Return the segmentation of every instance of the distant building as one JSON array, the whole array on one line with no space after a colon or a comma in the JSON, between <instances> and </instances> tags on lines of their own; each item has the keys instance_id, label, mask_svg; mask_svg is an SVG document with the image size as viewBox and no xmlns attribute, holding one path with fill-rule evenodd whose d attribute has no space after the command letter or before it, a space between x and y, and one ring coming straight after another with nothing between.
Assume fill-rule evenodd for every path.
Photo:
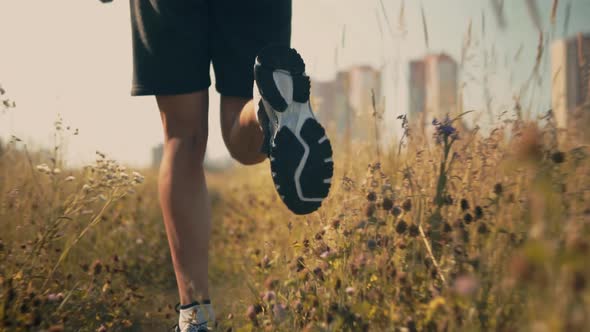
<instances>
[{"instance_id":1,"label":"distant building","mask_svg":"<svg viewBox=\"0 0 590 332\"><path fill-rule=\"evenodd\" d=\"M366 138L367 130L366 131L367 121L372 113L373 107L372 94L375 94L376 102L379 103L381 96L381 72L369 66L355 66L346 71L339 72L333 80L327 81L312 81L312 95L316 104L318 109L317 116L321 121L334 129L336 134L356 139Z\"/></svg>"},{"instance_id":2,"label":"distant building","mask_svg":"<svg viewBox=\"0 0 590 332\"><path fill-rule=\"evenodd\" d=\"M572 115L574 111L590 101L589 97L590 93L589 89L590 71L590 34L580 34L575 37L567 39L558 40L554 42L551 47L552 99L552 107L556 120L558 128L564 129L572 126Z\"/></svg>"},{"instance_id":3,"label":"distant building","mask_svg":"<svg viewBox=\"0 0 590 332\"><path fill-rule=\"evenodd\" d=\"M158 145L152 148L152 168L157 169L159 168L162 158L163 154L163 144L158 144Z\"/></svg>"},{"instance_id":4,"label":"distant building","mask_svg":"<svg viewBox=\"0 0 590 332\"><path fill-rule=\"evenodd\" d=\"M368 111L373 109L372 100L372 96L373 92L378 103L381 94L381 72L369 66L357 66L350 69L348 73L349 88L348 91L350 104L354 112L359 116Z\"/></svg>"},{"instance_id":5,"label":"distant building","mask_svg":"<svg viewBox=\"0 0 590 332\"><path fill-rule=\"evenodd\" d=\"M408 113L411 119L412 119L421 114L426 110L426 105L425 62L422 60L415 60L410 62L409 67L409 80L408 84L409 96L409 111Z\"/></svg>"},{"instance_id":6,"label":"distant building","mask_svg":"<svg viewBox=\"0 0 590 332\"><path fill-rule=\"evenodd\" d=\"M328 125L334 126L338 129L343 129L346 125L346 114L349 108L347 91L348 83L348 76L347 72L339 72L334 80L326 81L313 81L311 86L313 99L317 107L314 110L320 121Z\"/></svg>"},{"instance_id":7,"label":"distant building","mask_svg":"<svg viewBox=\"0 0 590 332\"><path fill-rule=\"evenodd\" d=\"M442 53L428 55L421 59L411 61L409 64L409 109L408 111L410 120L414 120L419 118L425 121L430 121L435 117L440 118L448 114L452 114L457 110L458 78L458 65L449 55Z\"/></svg>"}]
</instances>

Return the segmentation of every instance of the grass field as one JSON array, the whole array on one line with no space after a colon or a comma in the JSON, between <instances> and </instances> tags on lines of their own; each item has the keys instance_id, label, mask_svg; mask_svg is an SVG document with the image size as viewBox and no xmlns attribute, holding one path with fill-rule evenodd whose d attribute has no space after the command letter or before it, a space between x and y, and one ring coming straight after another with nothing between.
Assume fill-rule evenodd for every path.
<instances>
[{"instance_id":1,"label":"grass field","mask_svg":"<svg viewBox=\"0 0 590 332\"><path fill-rule=\"evenodd\" d=\"M210 277L219 331L584 331L590 322L590 292L587 286L590 270L587 260L590 249L590 148L573 132L564 143L560 143L550 114L537 122L507 121L486 137L475 131L455 131L455 121L436 124L434 141L411 133L402 150L381 151L379 161L373 149L353 145L354 158L344 149L335 151L336 172L331 193L320 212L301 217L293 216L280 202L271 183L267 163L254 167L238 167L208 175L214 209ZM53 152L30 152L16 137L0 148L0 331L165 331L178 319L173 309L177 301L175 281L157 201L155 170L129 170L97 152L97 163L83 169L63 169L59 144ZM57 136L69 131L56 123Z\"/></svg>"}]
</instances>

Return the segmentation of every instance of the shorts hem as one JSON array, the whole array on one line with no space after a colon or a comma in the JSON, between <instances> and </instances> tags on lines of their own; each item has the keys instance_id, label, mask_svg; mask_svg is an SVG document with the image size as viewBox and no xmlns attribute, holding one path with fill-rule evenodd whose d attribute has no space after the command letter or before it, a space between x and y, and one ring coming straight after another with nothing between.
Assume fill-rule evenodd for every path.
<instances>
[{"instance_id":1,"label":"shorts hem","mask_svg":"<svg viewBox=\"0 0 590 332\"><path fill-rule=\"evenodd\" d=\"M161 95L174 95L185 94L199 91L207 89L211 86L210 82L206 84L198 84L190 86L176 87L159 87L155 88L142 85L133 85L131 89L131 96L138 96Z\"/></svg>"},{"instance_id":2,"label":"shorts hem","mask_svg":"<svg viewBox=\"0 0 590 332\"><path fill-rule=\"evenodd\" d=\"M254 85L247 93L245 90L241 89L233 89L225 87L222 87L218 84L216 84L216 89L218 93L222 96L231 97L239 97L248 99L252 99L254 95L253 91Z\"/></svg>"}]
</instances>

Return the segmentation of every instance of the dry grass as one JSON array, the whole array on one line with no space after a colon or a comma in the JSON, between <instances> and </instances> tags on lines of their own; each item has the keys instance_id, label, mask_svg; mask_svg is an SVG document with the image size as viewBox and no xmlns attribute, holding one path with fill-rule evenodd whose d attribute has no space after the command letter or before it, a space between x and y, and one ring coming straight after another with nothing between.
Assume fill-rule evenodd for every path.
<instances>
[{"instance_id":1,"label":"dry grass","mask_svg":"<svg viewBox=\"0 0 590 332\"><path fill-rule=\"evenodd\" d=\"M411 134L401 155L396 146L384 153L380 164L374 160L373 150L360 148L350 169L337 169L331 195L318 213L298 218L289 213L274 193L266 165L235 169L220 175L210 175L215 214L211 277L220 330L333 331L349 330L390 331L404 327L411 331L507 331L542 329L580 331L587 327L589 310L587 280L590 274L585 258L590 250L589 227L590 150L572 141L559 149L550 115L539 123L506 122L485 138L475 131L456 134L450 121L437 124L438 144L422 145L423 139ZM96 164L83 170L56 170L51 158L26 153L18 141L2 146L0 158L0 263L0 322L5 330L161 330L174 323L173 306L176 300L173 274L159 214L153 174L148 173L145 185L141 175L132 173L98 153ZM348 157L336 150L336 166ZM513 140L504 139L510 130ZM52 165L31 167L45 162Z\"/></svg>"}]
</instances>

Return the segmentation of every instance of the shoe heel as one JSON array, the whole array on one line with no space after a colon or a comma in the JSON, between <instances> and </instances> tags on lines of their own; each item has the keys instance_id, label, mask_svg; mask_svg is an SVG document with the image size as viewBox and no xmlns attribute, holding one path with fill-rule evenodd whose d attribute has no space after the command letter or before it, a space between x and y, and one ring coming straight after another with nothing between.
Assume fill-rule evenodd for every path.
<instances>
[{"instance_id":1,"label":"shoe heel","mask_svg":"<svg viewBox=\"0 0 590 332\"><path fill-rule=\"evenodd\" d=\"M309 101L310 86L309 77L305 76L305 64L302 58L296 50L284 45L272 45L260 50L254 70L254 76L261 95L269 102L273 109L279 112L284 112L288 107L287 103L280 93L274 81L273 72L277 70L288 72L293 78L293 100L302 103Z\"/></svg>"}]
</instances>

